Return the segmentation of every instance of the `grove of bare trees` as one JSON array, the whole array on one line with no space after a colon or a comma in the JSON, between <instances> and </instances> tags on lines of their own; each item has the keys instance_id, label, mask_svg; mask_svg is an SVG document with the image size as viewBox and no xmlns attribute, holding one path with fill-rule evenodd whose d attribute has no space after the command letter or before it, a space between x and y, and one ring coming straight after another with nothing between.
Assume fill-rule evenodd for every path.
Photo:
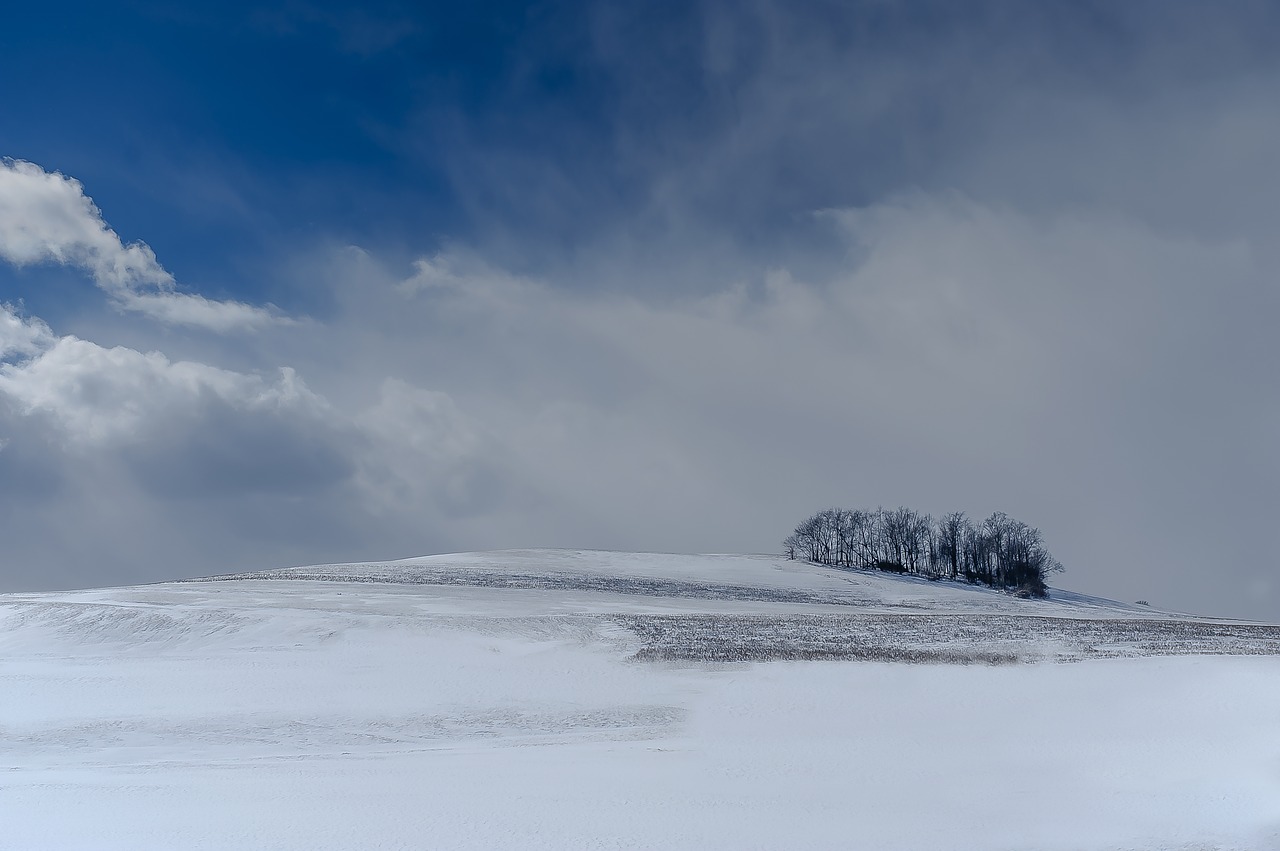
<instances>
[{"instance_id":1,"label":"grove of bare trees","mask_svg":"<svg viewBox=\"0 0 1280 851\"><path fill-rule=\"evenodd\" d=\"M977 524L961 512L953 512L936 519L903 506L897 509L853 510L834 508L821 511L799 524L783 544L788 557L836 567L870 569L981 583L993 588L1014 589L1025 595L1043 597L1047 595L1047 576L1064 568L1047 550L1040 531L999 511Z\"/></svg>"}]
</instances>

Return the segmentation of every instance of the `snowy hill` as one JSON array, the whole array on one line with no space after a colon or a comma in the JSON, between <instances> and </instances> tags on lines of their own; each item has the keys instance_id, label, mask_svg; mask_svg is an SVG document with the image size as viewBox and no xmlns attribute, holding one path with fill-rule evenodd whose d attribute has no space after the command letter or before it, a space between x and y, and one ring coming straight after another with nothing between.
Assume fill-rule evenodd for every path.
<instances>
[{"instance_id":1,"label":"snowy hill","mask_svg":"<svg viewBox=\"0 0 1280 851\"><path fill-rule=\"evenodd\" d=\"M211 578L216 579L290 579L519 588L542 588L683 599L777 602L850 606L881 611L994 612L1131 617L1152 613L1150 608L1055 590L1052 602L1024 601L980 587L954 582L931 582L918 577L834 568L767 555L700 555L569 550L511 550L495 552L438 555L389 562L311 566Z\"/></svg>"},{"instance_id":2,"label":"snowy hill","mask_svg":"<svg viewBox=\"0 0 1280 851\"><path fill-rule=\"evenodd\" d=\"M1268 625L1201 619L1054 589L1049 600L1030 600L963 583L828 567L766 555L695 555L559 550L518 550L423 557L392 562L312 566L209 578L244 588L246 582L291 581L432 587L430 595L416 603L423 614L483 617L508 629L519 629L512 615L564 618L593 619L599 628L618 627L633 636L639 658L698 661L732 661L786 659L864 659L971 662L1066 660L1097 656L1279 653L1280 631ZM508 614L494 619L494 605Z\"/></svg>"},{"instance_id":3,"label":"snowy hill","mask_svg":"<svg viewBox=\"0 0 1280 851\"><path fill-rule=\"evenodd\" d=\"M0 848L418 848L1168 848L1275 848L1280 840L1280 627L1173 615L1061 591L1039 602L954 583L827 568L765 556L703 556L528 550L296 568L129 588L0 596Z\"/></svg>"}]
</instances>

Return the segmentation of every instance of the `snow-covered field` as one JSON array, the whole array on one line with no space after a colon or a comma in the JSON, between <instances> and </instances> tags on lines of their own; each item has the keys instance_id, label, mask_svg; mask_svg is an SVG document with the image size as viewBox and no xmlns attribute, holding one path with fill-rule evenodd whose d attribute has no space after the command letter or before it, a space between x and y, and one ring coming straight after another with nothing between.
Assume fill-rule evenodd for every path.
<instances>
[{"instance_id":1,"label":"snow-covered field","mask_svg":"<svg viewBox=\"0 0 1280 851\"><path fill-rule=\"evenodd\" d=\"M1186 617L1062 592L1031 602L958 584L835 570L762 556L689 556L558 551L523 551L434 557L373 565L335 565L131 588L0 596L0 848L562 848L1271 849L1280 843L1280 627Z\"/></svg>"}]
</instances>

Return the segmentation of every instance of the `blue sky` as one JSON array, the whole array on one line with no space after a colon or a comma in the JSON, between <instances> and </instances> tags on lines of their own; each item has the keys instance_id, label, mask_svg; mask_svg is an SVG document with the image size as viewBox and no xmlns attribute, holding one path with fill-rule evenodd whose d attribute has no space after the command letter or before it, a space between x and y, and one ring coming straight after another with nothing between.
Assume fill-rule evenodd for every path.
<instances>
[{"instance_id":1,"label":"blue sky","mask_svg":"<svg viewBox=\"0 0 1280 851\"><path fill-rule=\"evenodd\" d=\"M766 551L815 508L906 503L932 512L1004 510L1041 528L1078 589L1230 614L1280 617L1280 591L1265 534L1277 505L1273 372L1277 209L1277 14L1269 3L757 3L338 4L38 4L7 11L0 61L0 156L9 158L0 191L0 349L0 493L10 551L0 584L11 589L113 583L291 563L523 545Z\"/></svg>"}]
</instances>

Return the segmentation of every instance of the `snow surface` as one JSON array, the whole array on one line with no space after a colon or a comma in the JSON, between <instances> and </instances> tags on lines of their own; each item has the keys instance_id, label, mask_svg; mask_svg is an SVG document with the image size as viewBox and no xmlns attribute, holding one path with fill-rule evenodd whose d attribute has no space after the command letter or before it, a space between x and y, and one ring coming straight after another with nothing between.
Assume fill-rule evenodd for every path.
<instances>
[{"instance_id":1,"label":"snow surface","mask_svg":"<svg viewBox=\"0 0 1280 851\"><path fill-rule=\"evenodd\" d=\"M1175 615L1062 592L1033 602L958 584L836 570L766 557L522 551L432 557L372 565L334 565L130 588L0 596L0 848L547 848L1280 849L1280 628Z\"/></svg>"}]
</instances>

